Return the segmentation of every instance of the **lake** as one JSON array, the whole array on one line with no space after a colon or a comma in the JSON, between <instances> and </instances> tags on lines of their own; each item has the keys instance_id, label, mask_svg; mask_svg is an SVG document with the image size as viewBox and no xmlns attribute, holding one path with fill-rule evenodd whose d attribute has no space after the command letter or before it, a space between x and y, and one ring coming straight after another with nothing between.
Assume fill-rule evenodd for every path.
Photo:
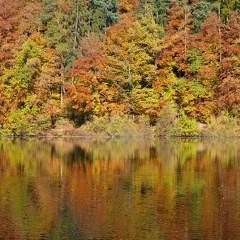
<instances>
[{"instance_id":1,"label":"lake","mask_svg":"<svg viewBox=\"0 0 240 240\"><path fill-rule=\"evenodd\" d=\"M144 140L126 139L95 140L77 139L49 139L14 140L8 139L0 140L0 239L71 239L93 239L100 240L117 239L130 240L165 239L170 240L181 239L240 239L240 139L199 140L195 139Z\"/></svg>"}]
</instances>

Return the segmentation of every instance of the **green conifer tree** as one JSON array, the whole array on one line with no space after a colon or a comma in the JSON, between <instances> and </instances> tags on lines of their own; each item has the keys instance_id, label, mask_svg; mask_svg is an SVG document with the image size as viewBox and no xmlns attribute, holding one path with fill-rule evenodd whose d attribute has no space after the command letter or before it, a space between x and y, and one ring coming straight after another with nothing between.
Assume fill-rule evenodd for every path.
<instances>
[{"instance_id":1,"label":"green conifer tree","mask_svg":"<svg viewBox=\"0 0 240 240\"><path fill-rule=\"evenodd\" d=\"M203 1L201 1L192 5L191 8L192 15L193 21L192 33L197 33L201 25L204 21L208 15L210 10L211 10L211 4L207 2Z\"/></svg>"},{"instance_id":2,"label":"green conifer tree","mask_svg":"<svg viewBox=\"0 0 240 240\"><path fill-rule=\"evenodd\" d=\"M118 1L116 0L91 0L89 6L90 11L91 15L91 26L93 31L97 33L101 33L102 32L108 27L117 22L119 18L118 9Z\"/></svg>"}]
</instances>

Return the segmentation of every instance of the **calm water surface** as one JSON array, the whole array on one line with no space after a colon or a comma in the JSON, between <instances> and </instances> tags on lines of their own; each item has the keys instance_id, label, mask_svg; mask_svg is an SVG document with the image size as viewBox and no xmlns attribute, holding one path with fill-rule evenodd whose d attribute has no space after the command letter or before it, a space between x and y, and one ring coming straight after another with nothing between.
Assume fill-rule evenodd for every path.
<instances>
[{"instance_id":1,"label":"calm water surface","mask_svg":"<svg viewBox=\"0 0 240 240\"><path fill-rule=\"evenodd\" d=\"M0 140L0 239L84 239L104 239L129 240L165 239L169 240L178 239L212 239L217 240L240 239L240 140L214 140L210 141L188 140L84 140L78 139L66 140L48 139L38 140L34 139L26 141L16 140Z\"/></svg>"}]
</instances>

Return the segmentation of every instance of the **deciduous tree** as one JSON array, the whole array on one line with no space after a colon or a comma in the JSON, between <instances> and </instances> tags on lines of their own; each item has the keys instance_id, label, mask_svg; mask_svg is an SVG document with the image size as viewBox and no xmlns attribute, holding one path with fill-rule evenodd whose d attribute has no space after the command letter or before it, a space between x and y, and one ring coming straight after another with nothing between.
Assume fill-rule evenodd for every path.
<instances>
[{"instance_id":1,"label":"deciduous tree","mask_svg":"<svg viewBox=\"0 0 240 240\"><path fill-rule=\"evenodd\" d=\"M219 101L218 101L220 109L225 108L231 113L235 115L239 113L239 103L240 97L239 93L240 85L239 79L240 75L240 50L239 46L240 40L239 42L240 22L240 15L236 12L231 12L229 16L229 20L225 26L222 32L222 60L220 64L219 71L219 86L217 89L217 94Z\"/></svg>"},{"instance_id":2,"label":"deciduous tree","mask_svg":"<svg viewBox=\"0 0 240 240\"><path fill-rule=\"evenodd\" d=\"M84 38L79 46L80 56L73 64L73 67L69 69L68 75L72 78L72 82L64 83L67 90L67 94L68 100L70 104L73 109L77 109L82 118L86 119L92 114L100 115L107 111L106 100L112 97L109 91L110 84L106 80L106 72L105 68L106 64L106 58L103 43L97 36L93 35ZM70 115L74 118L74 113Z\"/></svg>"}]
</instances>

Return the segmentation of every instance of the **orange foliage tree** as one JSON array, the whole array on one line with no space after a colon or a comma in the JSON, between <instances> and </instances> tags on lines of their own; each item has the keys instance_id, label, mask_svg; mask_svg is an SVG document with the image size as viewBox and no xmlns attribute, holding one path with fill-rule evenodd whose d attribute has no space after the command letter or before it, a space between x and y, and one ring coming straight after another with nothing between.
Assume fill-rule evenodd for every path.
<instances>
[{"instance_id":1,"label":"orange foliage tree","mask_svg":"<svg viewBox=\"0 0 240 240\"><path fill-rule=\"evenodd\" d=\"M236 12L230 12L229 20L226 24L222 32L222 60L219 69L219 74L220 82L217 91L218 106L222 109L226 109L231 113L235 115L239 114L240 90L240 50L239 46L240 40L239 41L240 23L240 15Z\"/></svg>"},{"instance_id":2,"label":"orange foliage tree","mask_svg":"<svg viewBox=\"0 0 240 240\"><path fill-rule=\"evenodd\" d=\"M65 83L66 91L66 96L71 108L76 109L78 113L82 118L86 120L91 114L100 115L105 113L109 111L107 102L111 97L112 93L110 87L111 89L111 82L107 80L108 73L106 69L106 59L104 46L102 41L98 37L93 34L83 39L79 47L80 57L73 63L73 67L68 70L68 75L71 79L71 81ZM74 118L74 112L71 113L71 118Z\"/></svg>"},{"instance_id":3,"label":"orange foliage tree","mask_svg":"<svg viewBox=\"0 0 240 240\"><path fill-rule=\"evenodd\" d=\"M130 12L130 11L134 10L134 9L139 2L139 0L121 0L117 1L119 2L119 7L120 13Z\"/></svg>"}]
</instances>

